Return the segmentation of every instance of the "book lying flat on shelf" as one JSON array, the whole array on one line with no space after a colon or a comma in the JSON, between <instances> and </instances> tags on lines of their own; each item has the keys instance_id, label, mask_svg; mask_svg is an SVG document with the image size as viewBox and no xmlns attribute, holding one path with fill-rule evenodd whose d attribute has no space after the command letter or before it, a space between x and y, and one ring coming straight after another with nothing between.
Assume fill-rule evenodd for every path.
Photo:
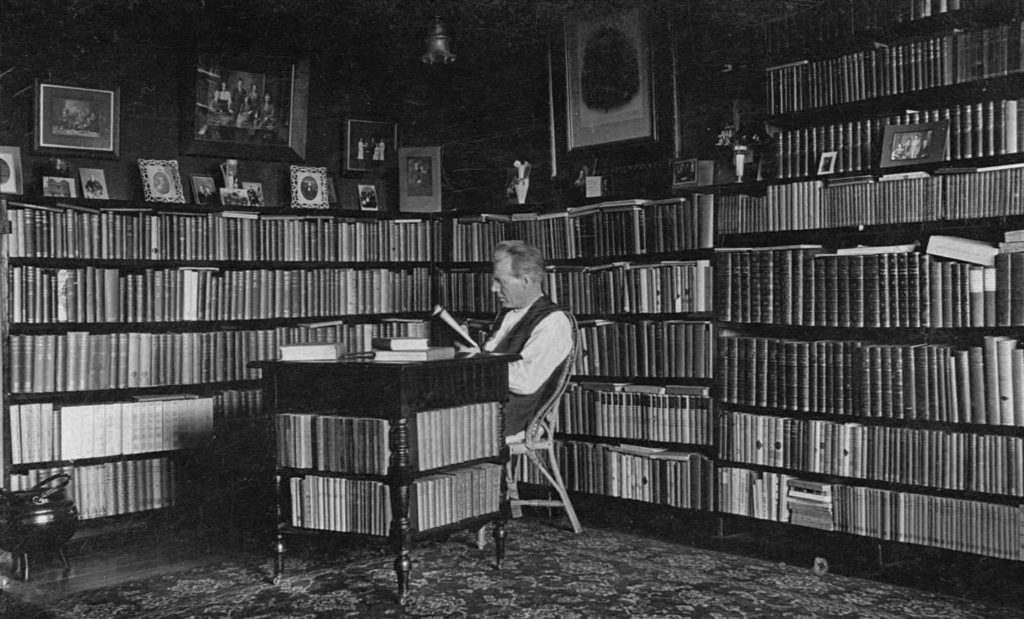
<instances>
[{"instance_id":1,"label":"book lying flat on shelf","mask_svg":"<svg viewBox=\"0 0 1024 619\"><path fill-rule=\"evenodd\" d=\"M342 351L341 346L335 343L308 343L304 344L283 344L279 346L280 356L280 360L285 361L314 360L332 360L340 358Z\"/></svg>"},{"instance_id":2,"label":"book lying flat on shelf","mask_svg":"<svg viewBox=\"0 0 1024 619\"><path fill-rule=\"evenodd\" d=\"M920 245L916 242L912 243L881 246L867 246L859 245L855 247L837 249L835 253L838 255L871 255L880 254L909 253L915 250Z\"/></svg>"},{"instance_id":3,"label":"book lying flat on shelf","mask_svg":"<svg viewBox=\"0 0 1024 619\"><path fill-rule=\"evenodd\" d=\"M982 241L953 236L941 235L932 235L929 240L926 253L977 264L984 266L995 266L995 256L1000 252L993 244Z\"/></svg>"},{"instance_id":4,"label":"book lying flat on shelf","mask_svg":"<svg viewBox=\"0 0 1024 619\"><path fill-rule=\"evenodd\" d=\"M455 354L455 347L428 347L430 348L415 350L376 350L374 356L374 361L426 361L448 359L454 358Z\"/></svg>"},{"instance_id":5,"label":"book lying flat on shelf","mask_svg":"<svg viewBox=\"0 0 1024 619\"><path fill-rule=\"evenodd\" d=\"M424 337L374 337L371 341L372 349L377 350L406 351L409 350L421 350L429 348L428 338Z\"/></svg>"}]
</instances>

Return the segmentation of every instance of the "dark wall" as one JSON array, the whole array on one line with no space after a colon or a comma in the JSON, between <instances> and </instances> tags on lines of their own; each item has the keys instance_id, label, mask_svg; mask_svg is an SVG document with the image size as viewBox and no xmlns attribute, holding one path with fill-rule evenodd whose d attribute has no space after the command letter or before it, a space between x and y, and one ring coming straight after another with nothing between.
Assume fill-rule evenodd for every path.
<instances>
[{"instance_id":1,"label":"dark wall","mask_svg":"<svg viewBox=\"0 0 1024 619\"><path fill-rule=\"evenodd\" d=\"M121 152L116 160L65 155L74 172L80 167L104 168L113 199L142 200L137 158L177 159L187 194L189 173L214 174L223 158L183 155L181 103L191 87L187 78L199 50L310 58L307 165L325 166L335 178L359 176L343 172L341 149L346 118L398 121L402 145L443 145L445 207L481 208L501 203L506 170L517 157L534 163L531 203L563 202L573 198L568 185L577 165L598 159L600 168L612 174L615 194L636 197L667 190L672 149L671 48L677 49L683 156L722 155L712 145L718 130L731 119L731 99L759 100L758 71L722 71L722 66L747 67L759 40L737 24L735 7L744 6L745 23L755 23L756 7L771 3L651 0L656 103L659 141L566 153L562 20L567 11L633 4L614 0L601 3L573 1L439 0L435 2L294 0L289 2L213 0L1 0L0 9L0 143L21 147L27 198L41 195L41 179L49 156L32 153L33 82L39 78L53 83L121 89ZM261 181L269 204L286 204L289 191L288 161L241 159L240 179ZM420 62L427 27L435 14L444 18L459 60L449 66L428 66ZM549 48L552 58L559 177L551 179L548 92ZM385 174L391 206L395 204L396 172Z\"/></svg>"}]
</instances>

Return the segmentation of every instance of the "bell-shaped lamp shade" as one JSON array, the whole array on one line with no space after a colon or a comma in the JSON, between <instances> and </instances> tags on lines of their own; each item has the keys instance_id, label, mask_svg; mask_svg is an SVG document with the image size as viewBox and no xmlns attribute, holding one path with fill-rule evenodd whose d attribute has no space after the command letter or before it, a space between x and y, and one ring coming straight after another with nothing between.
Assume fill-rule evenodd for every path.
<instances>
[{"instance_id":1,"label":"bell-shaped lamp shade","mask_svg":"<svg viewBox=\"0 0 1024 619\"><path fill-rule=\"evenodd\" d=\"M439 19L435 19L429 30L425 40L427 45L427 51L421 58L422 62L426 64L432 64L439 63L446 64L456 61L456 55L451 52L448 47L450 38L445 32L444 25Z\"/></svg>"}]
</instances>

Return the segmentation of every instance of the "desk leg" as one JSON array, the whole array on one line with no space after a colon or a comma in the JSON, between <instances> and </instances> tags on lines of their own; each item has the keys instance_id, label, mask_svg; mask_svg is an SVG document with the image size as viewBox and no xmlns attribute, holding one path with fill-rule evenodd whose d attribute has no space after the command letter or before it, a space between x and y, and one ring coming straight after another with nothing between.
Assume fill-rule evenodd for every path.
<instances>
[{"instance_id":1,"label":"desk leg","mask_svg":"<svg viewBox=\"0 0 1024 619\"><path fill-rule=\"evenodd\" d=\"M508 448L503 439L499 454L503 463L499 487L499 515L495 523L493 535L495 541L496 567L500 572L505 554L505 548L506 534L505 525L511 517L511 506L508 495L509 479L511 472Z\"/></svg>"},{"instance_id":2,"label":"desk leg","mask_svg":"<svg viewBox=\"0 0 1024 619\"><path fill-rule=\"evenodd\" d=\"M404 604L408 594L410 575L412 567L411 553L412 541L412 528L408 515L410 487L408 438L409 438L408 426L404 418L392 422L389 440L392 452L389 475L390 496L392 513L390 536L396 556L394 563L397 578L399 602Z\"/></svg>"},{"instance_id":3,"label":"desk leg","mask_svg":"<svg viewBox=\"0 0 1024 619\"><path fill-rule=\"evenodd\" d=\"M289 482L279 475L275 477L275 484L276 504L275 509L276 533L274 546L275 558L275 569L273 581L275 584L279 583L283 575L284 569L284 558L285 548L283 531L287 525L284 519L284 515L282 507L282 501L284 497L284 492L282 484Z\"/></svg>"}]
</instances>

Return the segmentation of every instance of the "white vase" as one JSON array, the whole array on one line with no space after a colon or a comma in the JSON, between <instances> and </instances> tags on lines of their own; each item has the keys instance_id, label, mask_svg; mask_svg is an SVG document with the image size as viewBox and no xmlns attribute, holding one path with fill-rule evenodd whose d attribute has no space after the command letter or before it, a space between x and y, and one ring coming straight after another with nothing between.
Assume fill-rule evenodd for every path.
<instances>
[{"instance_id":1,"label":"white vase","mask_svg":"<svg viewBox=\"0 0 1024 619\"><path fill-rule=\"evenodd\" d=\"M750 148L745 146L736 146L734 149L734 162L736 174L736 182L742 182L746 162L750 154Z\"/></svg>"},{"instance_id":2,"label":"white vase","mask_svg":"<svg viewBox=\"0 0 1024 619\"><path fill-rule=\"evenodd\" d=\"M516 178L514 184L517 202L519 205L526 204L527 193L529 188L529 178Z\"/></svg>"}]
</instances>

